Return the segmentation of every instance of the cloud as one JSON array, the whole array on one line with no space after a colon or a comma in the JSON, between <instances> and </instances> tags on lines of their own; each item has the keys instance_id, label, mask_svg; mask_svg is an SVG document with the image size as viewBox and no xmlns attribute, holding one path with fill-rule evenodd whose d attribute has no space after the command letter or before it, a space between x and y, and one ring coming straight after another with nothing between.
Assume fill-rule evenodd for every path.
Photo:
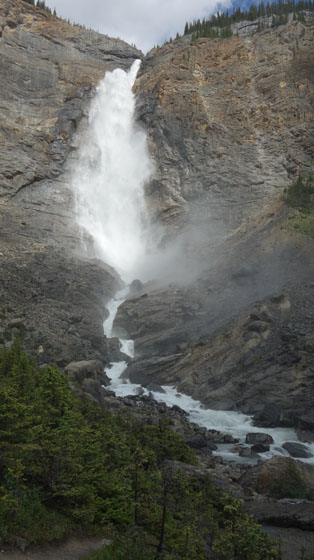
<instances>
[{"instance_id":1,"label":"cloud","mask_svg":"<svg viewBox=\"0 0 314 560\"><path fill-rule=\"evenodd\" d=\"M155 45L161 44L171 36L175 36L177 32L183 33L185 22L200 18L207 17L219 8L231 6L233 0L223 0L219 2L213 0L157 0L46 0L46 4L56 9L58 15L73 22L79 23L113 37L119 37L130 43L135 43L137 47L146 52Z\"/></svg>"}]
</instances>

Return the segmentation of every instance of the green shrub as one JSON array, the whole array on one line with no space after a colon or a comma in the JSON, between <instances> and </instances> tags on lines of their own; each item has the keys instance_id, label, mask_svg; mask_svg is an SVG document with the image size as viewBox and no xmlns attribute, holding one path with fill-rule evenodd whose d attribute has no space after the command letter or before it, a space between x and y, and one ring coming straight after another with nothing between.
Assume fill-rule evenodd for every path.
<instances>
[{"instance_id":1,"label":"green shrub","mask_svg":"<svg viewBox=\"0 0 314 560\"><path fill-rule=\"evenodd\" d=\"M302 479L295 463L293 459L291 459L284 470L276 476L272 475L265 479L259 481L258 491L279 499L283 498L300 499L310 499L309 491L306 484Z\"/></svg>"},{"instance_id":2,"label":"green shrub","mask_svg":"<svg viewBox=\"0 0 314 560\"><path fill-rule=\"evenodd\" d=\"M63 537L70 531L110 531L117 536L111 545L98 553L93 559L129 559L206 560L209 546L216 560L274 560L280 557L256 523L242 511L241 501L216 489L209 477L186 475L181 469L175 468L173 461L195 462L195 456L181 437L171 432L164 421L157 426L145 426L126 416L112 415L99 405L95 405L87 399L75 397L69 386L67 377L54 366L41 371L23 351L19 342L15 341L9 350L0 350L0 542L9 542L19 535L33 544Z\"/></svg>"},{"instance_id":3,"label":"green shrub","mask_svg":"<svg viewBox=\"0 0 314 560\"><path fill-rule=\"evenodd\" d=\"M12 333L10 329L7 328L3 331L2 336L5 341L11 341L13 337Z\"/></svg>"},{"instance_id":4,"label":"green shrub","mask_svg":"<svg viewBox=\"0 0 314 560\"><path fill-rule=\"evenodd\" d=\"M289 225L299 232L314 238L314 212L311 213L303 214L302 213L297 216L294 217L289 220Z\"/></svg>"},{"instance_id":5,"label":"green shrub","mask_svg":"<svg viewBox=\"0 0 314 560\"><path fill-rule=\"evenodd\" d=\"M314 174L312 173L302 177L301 174L296 181L286 190L283 197L286 204L300 211L297 215L291 218L284 224L288 227L291 227L301 233L314 237Z\"/></svg>"},{"instance_id":6,"label":"green shrub","mask_svg":"<svg viewBox=\"0 0 314 560\"><path fill-rule=\"evenodd\" d=\"M291 207L296 208L304 212L310 212L314 211L314 174L312 173L305 176L300 175L296 181L286 190L284 195L284 199L287 205Z\"/></svg>"}]
</instances>

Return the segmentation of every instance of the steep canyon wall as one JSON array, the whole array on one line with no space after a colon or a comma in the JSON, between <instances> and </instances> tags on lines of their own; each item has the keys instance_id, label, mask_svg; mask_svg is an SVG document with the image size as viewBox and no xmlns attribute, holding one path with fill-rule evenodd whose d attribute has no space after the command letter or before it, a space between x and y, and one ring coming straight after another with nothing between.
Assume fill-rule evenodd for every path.
<instances>
[{"instance_id":1,"label":"steep canyon wall","mask_svg":"<svg viewBox=\"0 0 314 560\"><path fill-rule=\"evenodd\" d=\"M250 36L220 40L202 39L192 42L186 37L152 51L146 57L136 86L139 117L149 132L150 146L156 165L155 175L148 188L151 212L164 222L167 239L182 239L182 263L174 285L150 286L122 306L115 324L128 330L130 336L135 339L138 358L125 373L133 379L147 384L152 378L162 383L175 383L179 389L200 399L212 408L229 408L255 413L268 403L283 409L293 422L295 408L310 410L313 397L313 278L313 241L286 229L286 222L290 214L281 199L282 194L299 173L309 173L313 168L313 22L308 21L306 25L296 22ZM196 278L191 283L186 272L193 266Z\"/></svg>"},{"instance_id":2,"label":"steep canyon wall","mask_svg":"<svg viewBox=\"0 0 314 560\"><path fill-rule=\"evenodd\" d=\"M106 71L119 67L127 69L141 53L125 43L72 25L22 1L0 0L0 66L1 84L0 107L0 157L1 309L1 341L7 344L16 333L22 335L28 348L36 354L42 363L56 362L62 366L75 359L99 358L106 359L103 337L102 324L105 314L105 303L118 287L119 280L115 272L101 263L79 256L81 246L80 235L74 217L73 193L70 187L72 159L76 157L77 130L83 131L89 104L95 87Z\"/></svg>"},{"instance_id":3,"label":"steep canyon wall","mask_svg":"<svg viewBox=\"0 0 314 560\"><path fill-rule=\"evenodd\" d=\"M297 407L308 410L313 399L313 339L314 333L313 240L284 228L290 213L279 197L298 173L313 170L313 24L296 22L250 36L220 40L184 38L147 53L135 84L138 122L148 131L149 148L156 170L145 191L152 218L164 225L164 246L172 247L177 257L161 266L156 279L127 300L120 310L115 324L135 339L137 356L125 374L147 385L152 380L173 384L215 408L233 408L257 414L266 403L278 405L282 418ZM121 283L116 273L109 267L80 253L81 235L76 225L71 187L71 168L77 157L78 140L85 131L88 107L96 85L106 71L119 67L126 69L143 54L125 43L67 23L20 0L0 0L0 68L1 72L0 127L1 345L7 344L18 332L41 363L55 362L62 367L74 360L109 359L101 328L107 301Z\"/></svg>"}]
</instances>

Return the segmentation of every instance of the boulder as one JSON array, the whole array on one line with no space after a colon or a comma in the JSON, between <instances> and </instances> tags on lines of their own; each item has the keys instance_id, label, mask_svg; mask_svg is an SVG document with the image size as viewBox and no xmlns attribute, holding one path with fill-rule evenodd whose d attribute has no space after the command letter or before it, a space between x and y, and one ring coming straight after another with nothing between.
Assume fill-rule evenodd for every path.
<instances>
[{"instance_id":1,"label":"boulder","mask_svg":"<svg viewBox=\"0 0 314 560\"><path fill-rule=\"evenodd\" d=\"M120 349L121 345L118 337L113 337L109 338L105 338L104 341L104 347L105 351L108 356L108 361L113 362L124 361L125 355L121 353Z\"/></svg>"},{"instance_id":2,"label":"boulder","mask_svg":"<svg viewBox=\"0 0 314 560\"><path fill-rule=\"evenodd\" d=\"M270 446L271 445L262 443L257 443L251 447L252 451L256 452L257 453L264 453L270 450Z\"/></svg>"},{"instance_id":3,"label":"boulder","mask_svg":"<svg viewBox=\"0 0 314 560\"><path fill-rule=\"evenodd\" d=\"M147 388L150 392L165 393L165 390L159 385L157 383L151 382L147 387Z\"/></svg>"},{"instance_id":4,"label":"boulder","mask_svg":"<svg viewBox=\"0 0 314 560\"><path fill-rule=\"evenodd\" d=\"M100 384L104 387L108 387L111 383L111 381L110 379L104 371L99 379Z\"/></svg>"},{"instance_id":5,"label":"boulder","mask_svg":"<svg viewBox=\"0 0 314 560\"><path fill-rule=\"evenodd\" d=\"M241 445L237 445L233 447L228 450L229 452L237 454L241 454L239 453L244 449Z\"/></svg>"},{"instance_id":6,"label":"boulder","mask_svg":"<svg viewBox=\"0 0 314 560\"><path fill-rule=\"evenodd\" d=\"M253 489L259 493L268 495L279 498L301 498L314 499L314 465L308 464L286 457L278 456L262 463L251 467L243 474L239 481L243 487Z\"/></svg>"},{"instance_id":7,"label":"boulder","mask_svg":"<svg viewBox=\"0 0 314 560\"><path fill-rule=\"evenodd\" d=\"M104 373L104 368L102 362L98 360L84 360L86 361L72 362L65 367L65 373L69 376L70 380L75 382L82 383L84 379L93 379L98 380L103 377Z\"/></svg>"},{"instance_id":8,"label":"boulder","mask_svg":"<svg viewBox=\"0 0 314 560\"><path fill-rule=\"evenodd\" d=\"M238 438L234 438L231 434L224 434L222 440L223 438L223 443L238 443L239 441L239 439Z\"/></svg>"},{"instance_id":9,"label":"boulder","mask_svg":"<svg viewBox=\"0 0 314 560\"><path fill-rule=\"evenodd\" d=\"M98 380L87 378L89 379L84 379L82 386L83 391L87 393L90 397L91 395L93 400L98 403L103 405L105 401L103 392L102 388Z\"/></svg>"},{"instance_id":10,"label":"boulder","mask_svg":"<svg viewBox=\"0 0 314 560\"><path fill-rule=\"evenodd\" d=\"M254 448L245 447L241 449L239 453L239 456L243 457L252 458L258 458L258 454L252 449Z\"/></svg>"},{"instance_id":11,"label":"boulder","mask_svg":"<svg viewBox=\"0 0 314 560\"><path fill-rule=\"evenodd\" d=\"M129 286L129 291L130 295L131 295L139 291L143 288L143 283L138 279L134 279Z\"/></svg>"},{"instance_id":12,"label":"boulder","mask_svg":"<svg viewBox=\"0 0 314 560\"><path fill-rule=\"evenodd\" d=\"M309 430L313 432L314 432L314 411L312 411L298 418L298 427L303 430Z\"/></svg>"},{"instance_id":13,"label":"boulder","mask_svg":"<svg viewBox=\"0 0 314 560\"><path fill-rule=\"evenodd\" d=\"M296 431L297 435L299 440L306 443L314 443L314 431L304 430L297 428Z\"/></svg>"},{"instance_id":14,"label":"boulder","mask_svg":"<svg viewBox=\"0 0 314 560\"><path fill-rule=\"evenodd\" d=\"M262 333L268 329L269 328L269 324L267 322L263 321L253 321L249 323L247 327L248 330L253 332Z\"/></svg>"},{"instance_id":15,"label":"boulder","mask_svg":"<svg viewBox=\"0 0 314 560\"><path fill-rule=\"evenodd\" d=\"M268 434L259 432L257 432L247 433L245 442L248 444L252 445L263 444L270 444L274 443L273 437Z\"/></svg>"},{"instance_id":16,"label":"boulder","mask_svg":"<svg viewBox=\"0 0 314 560\"><path fill-rule=\"evenodd\" d=\"M14 328L19 329L17 330L24 329L26 326L26 319L24 318L15 318L11 320L10 320L8 324L8 327L12 329Z\"/></svg>"},{"instance_id":17,"label":"boulder","mask_svg":"<svg viewBox=\"0 0 314 560\"><path fill-rule=\"evenodd\" d=\"M217 449L217 445L210 441L208 439L205 435L197 434L186 438L186 442L191 448L200 450L201 449L207 449L213 451Z\"/></svg>"},{"instance_id":18,"label":"boulder","mask_svg":"<svg viewBox=\"0 0 314 560\"><path fill-rule=\"evenodd\" d=\"M312 454L309 450L307 446L301 443L295 442L287 442L282 445L282 446L285 450L286 449L291 456L297 458L309 458L314 456Z\"/></svg>"}]
</instances>

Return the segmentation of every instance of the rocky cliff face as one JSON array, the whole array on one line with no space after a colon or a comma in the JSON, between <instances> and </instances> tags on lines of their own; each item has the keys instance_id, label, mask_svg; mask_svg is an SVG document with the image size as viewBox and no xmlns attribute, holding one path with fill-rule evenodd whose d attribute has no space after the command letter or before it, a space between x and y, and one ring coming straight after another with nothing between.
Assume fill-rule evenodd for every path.
<instances>
[{"instance_id":1,"label":"rocky cliff face","mask_svg":"<svg viewBox=\"0 0 314 560\"><path fill-rule=\"evenodd\" d=\"M301 413L310 408L313 397L313 336L314 330L313 241L284 228L290 212L279 199L283 190L298 172L307 172L313 168L313 24L292 23L254 35L221 40L201 39L193 43L186 37L147 54L135 85L138 120L148 130L150 151L155 162L155 172L146 192L151 215L164 225L164 245L176 239L182 258L171 284L161 276L128 299L120 310L115 324L135 339L137 355L125 374L147 385L153 380L176 385L213 408L232 408L262 415L264 405L275 405L281 423L296 423ZM121 283L115 271L95 260L79 256L80 235L75 224L70 179L71 166L77 155L77 139L86 124L87 108L95 86L106 70L117 67L128 68L142 53L124 43L69 24L20 0L1 0L0 9L1 126L0 131L1 330L0 342L7 345L18 332L42 364L54 361L63 366L72 361L109 358L102 331L106 301ZM300 414L289 414L299 406Z\"/></svg>"},{"instance_id":2,"label":"rocky cliff face","mask_svg":"<svg viewBox=\"0 0 314 560\"><path fill-rule=\"evenodd\" d=\"M236 37L226 40L201 39L192 43L186 37L148 54L136 85L139 117L148 129L151 150L156 163L156 171L148 190L151 211L165 223L165 236L181 238L187 254L185 265L198 267L202 271L193 283L148 286L121 306L115 325L127 330L136 342L137 358L124 375L147 385L151 380L178 385L179 389L200 399L212 408L235 409L251 413L261 412L265 404L275 404L282 423L296 424L298 415L312 407L314 366L312 342L314 329L313 298L313 241L286 230L285 225L289 212L280 200L282 192L299 172L308 173L313 164L313 24L292 23L248 37ZM184 265L179 274L184 283Z\"/></svg>"},{"instance_id":3,"label":"rocky cliff face","mask_svg":"<svg viewBox=\"0 0 314 560\"><path fill-rule=\"evenodd\" d=\"M41 362L55 361L62 366L71 360L98 357L104 360L106 355L103 345L102 321L105 315L105 302L116 290L119 280L114 271L98 262L77 257L81 238L74 221L69 169L70 153L75 157L75 133L78 127L83 127L87 109L94 87L106 71L119 67L127 69L141 53L125 43L72 25L22 1L0 0L0 71L1 77L0 126L0 193L1 269L1 343L7 342L18 332L25 338L27 346L37 353Z\"/></svg>"},{"instance_id":4,"label":"rocky cliff face","mask_svg":"<svg viewBox=\"0 0 314 560\"><path fill-rule=\"evenodd\" d=\"M251 37L234 37L229 40L200 39L192 43L187 37L152 52L146 57L136 91L139 96L139 116L148 128L157 170L149 192L159 214L172 230L184 221L202 220L216 224L220 231L229 231L255 216L288 182L291 174L311 168L313 155L313 66L311 54L313 50L313 25L291 24L259 33Z\"/></svg>"}]
</instances>

